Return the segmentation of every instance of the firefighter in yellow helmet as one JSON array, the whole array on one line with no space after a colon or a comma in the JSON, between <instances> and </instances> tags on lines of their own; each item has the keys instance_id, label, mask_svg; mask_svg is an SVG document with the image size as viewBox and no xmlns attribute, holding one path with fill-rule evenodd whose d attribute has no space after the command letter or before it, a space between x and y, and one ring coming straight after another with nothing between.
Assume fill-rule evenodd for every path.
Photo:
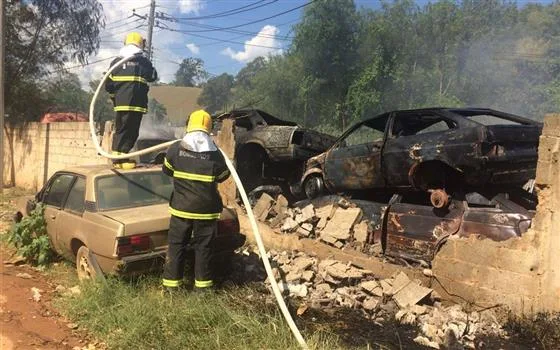
<instances>
[{"instance_id":1,"label":"firefighter in yellow helmet","mask_svg":"<svg viewBox=\"0 0 560 350\"><path fill-rule=\"evenodd\" d=\"M115 133L113 138L112 149L113 154L122 154L129 153L137 140L141 121L143 114L147 113L149 82L157 81L157 72L148 58L144 56L145 41L139 33L133 32L127 35L124 42L124 46L120 51L119 56L112 61L110 67L126 56L133 56L133 58L114 70L105 83L105 89L111 96L116 114L115 127ZM117 160L113 162L116 168L130 169L135 167L134 160Z\"/></svg>"},{"instance_id":2,"label":"firefighter in yellow helmet","mask_svg":"<svg viewBox=\"0 0 560 350\"><path fill-rule=\"evenodd\" d=\"M195 290L207 290L214 285L213 274L211 265L212 255L212 245L217 232L217 223L223 208L222 201L217 188L217 184L227 179L230 174L222 154L217 148L210 135L212 124L211 116L205 110L197 110L190 115L186 127L186 134L182 140L173 144L167 151L162 169L165 174L173 177L174 190L171 197L169 210L171 215L170 226L168 233L168 249L162 284L168 289L172 290L181 286L185 264L185 249L187 244L193 244L195 255L195 279L194 284Z\"/></svg>"}]
</instances>

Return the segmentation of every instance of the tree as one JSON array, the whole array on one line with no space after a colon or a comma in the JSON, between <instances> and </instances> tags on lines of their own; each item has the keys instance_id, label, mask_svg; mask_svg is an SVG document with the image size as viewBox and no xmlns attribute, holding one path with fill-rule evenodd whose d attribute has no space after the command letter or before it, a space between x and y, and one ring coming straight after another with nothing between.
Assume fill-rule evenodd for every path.
<instances>
[{"instance_id":1,"label":"tree","mask_svg":"<svg viewBox=\"0 0 560 350\"><path fill-rule=\"evenodd\" d=\"M167 108L156 99L152 98L150 98L148 102L148 110L150 114L154 116L154 120L158 122L163 122L167 117Z\"/></svg>"},{"instance_id":2,"label":"tree","mask_svg":"<svg viewBox=\"0 0 560 350\"><path fill-rule=\"evenodd\" d=\"M235 78L235 84L236 88L249 89L252 85L251 81L256 75L266 67L266 59L261 56L248 63L248 64L239 71Z\"/></svg>"},{"instance_id":3,"label":"tree","mask_svg":"<svg viewBox=\"0 0 560 350\"><path fill-rule=\"evenodd\" d=\"M54 79L48 82L45 91L46 102L48 107L49 112L79 112L87 114L89 109L90 95L85 91L81 87L80 81L77 75L72 73L63 73Z\"/></svg>"},{"instance_id":4,"label":"tree","mask_svg":"<svg viewBox=\"0 0 560 350\"><path fill-rule=\"evenodd\" d=\"M35 119L40 115L45 104L38 82L50 76L49 71L60 69L67 62L74 60L86 64L88 56L97 51L100 40L99 36L100 28L104 25L102 7L98 0L31 0L29 1L9 1L5 3L6 9L6 40L5 79L8 83L5 88L6 100L6 113L11 117L7 120L12 123L17 123Z\"/></svg>"},{"instance_id":5,"label":"tree","mask_svg":"<svg viewBox=\"0 0 560 350\"><path fill-rule=\"evenodd\" d=\"M181 62L177 71L175 74L175 80L171 85L181 86L192 87L196 86L199 81L204 79L207 77L207 73L204 69L204 63L201 59L189 57Z\"/></svg>"},{"instance_id":6,"label":"tree","mask_svg":"<svg viewBox=\"0 0 560 350\"><path fill-rule=\"evenodd\" d=\"M98 95L97 102L95 108L95 113L94 120L101 122L111 121L115 119L115 114L113 110L114 106L109 95L102 87ZM96 80L89 81L89 86L90 90L88 94L88 100L89 98L88 107L89 112L89 103L90 103L94 93L100 83L100 79Z\"/></svg>"},{"instance_id":7,"label":"tree","mask_svg":"<svg viewBox=\"0 0 560 350\"><path fill-rule=\"evenodd\" d=\"M204 85L203 90L197 101L198 105L203 105L209 113L213 113L225 110L231 97L231 88L233 87L234 77L226 72L216 77L209 79Z\"/></svg>"}]
</instances>

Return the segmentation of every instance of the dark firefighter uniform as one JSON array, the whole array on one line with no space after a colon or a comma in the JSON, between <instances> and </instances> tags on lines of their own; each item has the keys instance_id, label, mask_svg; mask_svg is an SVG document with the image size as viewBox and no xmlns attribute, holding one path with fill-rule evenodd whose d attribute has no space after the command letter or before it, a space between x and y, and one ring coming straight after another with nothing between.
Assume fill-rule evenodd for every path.
<instances>
[{"instance_id":1,"label":"dark firefighter uniform","mask_svg":"<svg viewBox=\"0 0 560 350\"><path fill-rule=\"evenodd\" d=\"M148 101L148 92L149 88L148 83L157 80L157 73L149 59L142 55L142 50L138 48L138 52L134 54L134 58L114 70L107 80L105 86L106 91L111 95L114 105L114 111L116 112L115 131L112 146L112 151L117 154L128 153L134 145L138 137L141 120L143 114L147 113ZM123 58L118 57L111 62L111 66Z\"/></svg>"},{"instance_id":2,"label":"dark firefighter uniform","mask_svg":"<svg viewBox=\"0 0 560 350\"><path fill-rule=\"evenodd\" d=\"M212 287L214 283L211 268L211 263L213 251L212 246L214 238L217 233L217 223L223 208L222 200L217 189L217 184L227 179L230 174L222 154L214 147L213 151L198 152L187 149L183 142L176 142L168 149L162 169L165 174L173 177L174 189L170 202L169 210L171 215L168 237L168 249L162 284L168 288L179 287L182 283L185 264L185 246L191 242L195 252L195 289L202 289ZM190 124L187 130L193 130ZM190 122L193 116L197 111L191 115ZM206 113L208 120L211 117Z\"/></svg>"}]
</instances>

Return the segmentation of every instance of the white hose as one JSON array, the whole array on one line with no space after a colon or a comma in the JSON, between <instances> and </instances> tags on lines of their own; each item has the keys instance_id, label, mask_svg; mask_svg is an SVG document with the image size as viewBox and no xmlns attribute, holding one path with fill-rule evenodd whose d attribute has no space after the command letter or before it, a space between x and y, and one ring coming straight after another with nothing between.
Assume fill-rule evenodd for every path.
<instances>
[{"instance_id":1,"label":"white hose","mask_svg":"<svg viewBox=\"0 0 560 350\"><path fill-rule=\"evenodd\" d=\"M246 192L236 171L235 168L225 153L220 149L224 157L226 164L232 175L241 195L242 200L247 212L252 229L255 235L256 242L263 261L268 278L271 283L272 288L278 304L292 332L303 349L308 349L307 345L295 323L289 311L283 298L277 282L273 274L266 250L263 243L253 211L248 199Z\"/></svg>"},{"instance_id":2,"label":"white hose","mask_svg":"<svg viewBox=\"0 0 560 350\"><path fill-rule=\"evenodd\" d=\"M223 155L227 166L233 177L236 185L241 195L242 201L245 206L263 263L275 297L283 315L289 327L302 349L309 349L304 339L296 325L288 309L276 280L273 274L266 250L251 206L244 188L234 166L226 154L222 150L218 148ZM89 117L90 129L94 145L98 153L107 158L115 160L118 159L125 159L150 153L159 150L168 148L172 144L179 140L173 140L138 151L122 155L113 155L105 151L100 147L98 138L95 132L95 127L93 119L96 102L100 91L104 83L113 70L129 60L134 56L129 56L120 60L107 71L101 80L93 96L90 104Z\"/></svg>"}]
</instances>

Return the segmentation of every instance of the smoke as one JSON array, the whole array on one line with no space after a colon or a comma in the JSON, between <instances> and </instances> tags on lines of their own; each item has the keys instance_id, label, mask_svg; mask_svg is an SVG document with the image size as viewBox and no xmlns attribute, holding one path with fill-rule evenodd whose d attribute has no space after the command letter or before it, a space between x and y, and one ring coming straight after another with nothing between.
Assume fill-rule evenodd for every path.
<instances>
[{"instance_id":1,"label":"smoke","mask_svg":"<svg viewBox=\"0 0 560 350\"><path fill-rule=\"evenodd\" d=\"M166 118L159 118L152 114L146 114L142 119L139 131L139 140L153 139L170 140L176 139L176 128L170 125Z\"/></svg>"}]
</instances>

